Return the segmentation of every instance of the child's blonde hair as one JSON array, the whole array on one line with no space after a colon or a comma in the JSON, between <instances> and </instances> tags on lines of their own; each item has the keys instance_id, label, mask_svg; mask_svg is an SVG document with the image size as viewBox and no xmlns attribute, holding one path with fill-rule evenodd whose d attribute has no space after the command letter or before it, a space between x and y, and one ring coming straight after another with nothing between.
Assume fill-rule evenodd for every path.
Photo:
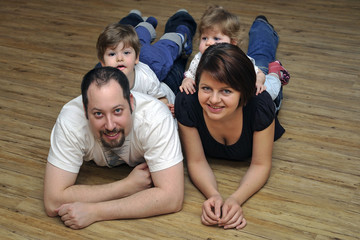
<instances>
[{"instance_id":1,"label":"child's blonde hair","mask_svg":"<svg viewBox=\"0 0 360 240\"><path fill-rule=\"evenodd\" d=\"M236 44L238 44L240 39L240 22L238 16L231 13L222 7L217 5L209 7L204 13L201 18L199 26L199 31L200 35L205 31L209 29L215 29L221 31L225 35L229 37Z\"/></svg>"}]
</instances>

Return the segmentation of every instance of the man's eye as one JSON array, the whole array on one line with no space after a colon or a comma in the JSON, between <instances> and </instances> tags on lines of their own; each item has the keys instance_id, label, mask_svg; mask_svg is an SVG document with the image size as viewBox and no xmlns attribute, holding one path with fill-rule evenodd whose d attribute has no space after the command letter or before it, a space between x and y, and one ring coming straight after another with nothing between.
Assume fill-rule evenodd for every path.
<instances>
[{"instance_id":1,"label":"man's eye","mask_svg":"<svg viewBox=\"0 0 360 240\"><path fill-rule=\"evenodd\" d=\"M122 109L118 108L119 109L115 109L115 113L117 114L121 114L122 113Z\"/></svg>"},{"instance_id":2,"label":"man's eye","mask_svg":"<svg viewBox=\"0 0 360 240\"><path fill-rule=\"evenodd\" d=\"M102 113L100 112L94 112L94 116L97 118L98 118L102 117Z\"/></svg>"}]
</instances>

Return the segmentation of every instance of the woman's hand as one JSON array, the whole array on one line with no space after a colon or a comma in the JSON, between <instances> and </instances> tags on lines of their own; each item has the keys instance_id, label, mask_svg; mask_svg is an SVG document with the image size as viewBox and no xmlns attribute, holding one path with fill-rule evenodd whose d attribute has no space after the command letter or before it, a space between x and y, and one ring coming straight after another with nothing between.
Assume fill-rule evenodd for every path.
<instances>
[{"instance_id":1,"label":"woman's hand","mask_svg":"<svg viewBox=\"0 0 360 240\"><path fill-rule=\"evenodd\" d=\"M202 214L201 219L203 224L206 225L214 225L218 224L221 216L221 207L223 203L223 200L221 196L219 195L215 195L211 197L203 203Z\"/></svg>"},{"instance_id":2,"label":"woman's hand","mask_svg":"<svg viewBox=\"0 0 360 240\"><path fill-rule=\"evenodd\" d=\"M229 197L225 202L223 206L222 207L222 216L219 222L219 226L223 226L225 230L226 229L230 229L233 228L240 229L244 228L246 225L246 221L243 215L242 207L240 205L233 197Z\"/></svg>"}]
</instances>

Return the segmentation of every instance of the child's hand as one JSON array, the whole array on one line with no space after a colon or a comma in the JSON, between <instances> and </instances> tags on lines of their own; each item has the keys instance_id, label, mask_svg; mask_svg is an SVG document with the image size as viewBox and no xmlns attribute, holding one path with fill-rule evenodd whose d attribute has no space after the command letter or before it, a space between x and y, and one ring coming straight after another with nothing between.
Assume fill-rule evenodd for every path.
<instances>
[{"instance_id":1,"label":"child's hand","mask_svg":"<svg viewBox=\"0 0 360 240\"><path fill-rule=\"evenodd\" d=\"M189 78L184 78L186 79L183 79L181 86L179 88L181 92L185 91L187 95L188 93L192 94L196 92L195 87L195 81L193 79Z\"/></svg>"},{"instance_id":2,"label":"child's hand","mask_svg":"<svg viewBox=\"0 0 360 240\"><path fill-rule=\"evenodd\" d=\"M260 92L261 93L266 90L266 86L264 85L265 81L266 78L264 73L259 69L257 74L256 75L256 94L257 96Z\"/></svg>"},{"instance_id":3,"label":"child's hand","mask_svg":"<svg viewBox=\"0 0 360 240\"><path fill-rule=\"evenodd\" d=\"M174 108L174 104L166 104L168 107L174 118L175 118Z\"/></svg>"},{"instance_id":4,"label":"child's hand","mask_svg":"<svg viewBox=\"0 0 360 240\"><path fill-rule=\"evenodd\" d=\"M266 90L266 86L261 84L256 83L256 94L257 96L260 92L261 93Z\"/></svg>"}]
</instances>

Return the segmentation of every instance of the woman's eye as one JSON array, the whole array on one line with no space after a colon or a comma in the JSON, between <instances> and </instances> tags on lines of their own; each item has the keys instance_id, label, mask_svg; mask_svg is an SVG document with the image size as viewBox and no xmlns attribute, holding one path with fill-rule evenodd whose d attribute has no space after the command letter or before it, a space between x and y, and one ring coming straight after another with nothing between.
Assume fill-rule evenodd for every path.
<instances>
[{"instance_id":1,"label":"woman's eye","mask_svg":"<svg viewBox=\"0 0 360 240\"><path fill-rule=\"evenodd\" d=\"M224 94L229 94L233 92L227 89L225 89L223 90Z\"/></svg>"},{"instance_id":2,"label":"woman's eye","mask_svg":"<svg viewBox=\"0 0 360 240\"><path fill-rule=\"evenodd\" d=\"M206 92L210 91L211 89L208 87L202 87L202 90Z\"/></svg>"}]
</instances>

